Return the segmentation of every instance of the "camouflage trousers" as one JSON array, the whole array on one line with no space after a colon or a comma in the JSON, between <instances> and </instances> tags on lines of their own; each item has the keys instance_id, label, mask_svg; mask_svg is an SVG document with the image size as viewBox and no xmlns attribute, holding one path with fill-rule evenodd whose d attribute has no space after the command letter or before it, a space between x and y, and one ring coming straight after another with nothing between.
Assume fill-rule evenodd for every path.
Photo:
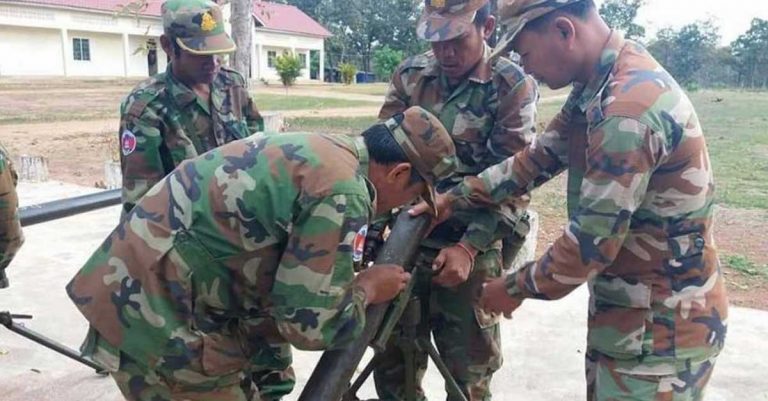
<instances>
[{"instance_id":1,"label":"camouflage trousers","mask_svg":"<svg viewBox=\"0 0 768 401\"><path fill-rule=\"evenodd\" d=\"M615 360L594 350L588 350L586 357L587 401L700 401L704 399L705 390L714 368L715 358L699 363L687 363L684 369L671 374L656 375L635 373L625 367L621 369L617 368Z\"/></svg>"},{"instance_id":2,"label":"camouflage trousers","mask_svg":"<svg viewBox=\"0 0 768 401\"><path fill-rule=\"evenodd\" d=\"M437 350L464 394L471 401L491 400L490 383L493 373L500 368L502 361L501 345L498 318L487 314L480 309L477 303L483 282L492 277L498 277L501 273L501 251L494 250L478 255L469 280L455 288L446 288L432 284L432 263L439 251L422 247L415 263L417 282L413 292L421 299L422 321L417 330L418 337L429 343L431 331ZM374 371L375 386L380 400L387 401L405 400L405 370L403 349L397 344L393 335L386 350L378 356L379 363ZM414 357L416 366L416 391L418 400L426 400L421 384L427 367L428 357L427 352L417 352ZM448 400L455 399L449 395Z\"/></svg>"},{"instance_id":3,"label":"camouflage trousers","mask_svg":"<svg viewBox=\"0 0 768 401\"><path fill-rule=\"evenodd\" d=\"M82 348L83 355L92 359L108 371L127 401L268 401L279 400L293 389L295 381L290 364L290 346L285 344L288 348L288 358L283 366L273 365L268 369L252 371L251 381L244 387L243 380L247 373L242 371L220 376L207 376L202 373L202 368L193 362L185 369L166 369L161 366L151 369L108 343L95 330L90 329Z\"/></svg>"}]
</instances>

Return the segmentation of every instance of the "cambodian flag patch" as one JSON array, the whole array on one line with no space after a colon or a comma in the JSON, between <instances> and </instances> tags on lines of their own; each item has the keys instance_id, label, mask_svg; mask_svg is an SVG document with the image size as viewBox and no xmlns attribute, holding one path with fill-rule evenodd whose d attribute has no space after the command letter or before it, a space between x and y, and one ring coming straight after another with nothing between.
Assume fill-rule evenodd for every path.
<instances>
[{"instance_id":1,"label":"cambodian flag patch","mask_svg":"<svg viewBox=\"0 0 768 401\"><path fill-rule=\"evenodd\" d=\"M121 137L121 145L122 155L126 156L134 152L136 148L137 144L137 140L135 135L131 131L126 129L122 132Z\"/></svg>"},{"instance_id":2,"label":"cambodian flag patch","mask_svg":"<svg viewBox=\"0 0 768 401\"><path fill-rule=\"evenodd\" d=\"M352 247L353 251L353 262L361 262L363 258L364 251L364 247L367 234L367 225L363 225L357 233L354 238Z\"/></svg>"}]
</instances>

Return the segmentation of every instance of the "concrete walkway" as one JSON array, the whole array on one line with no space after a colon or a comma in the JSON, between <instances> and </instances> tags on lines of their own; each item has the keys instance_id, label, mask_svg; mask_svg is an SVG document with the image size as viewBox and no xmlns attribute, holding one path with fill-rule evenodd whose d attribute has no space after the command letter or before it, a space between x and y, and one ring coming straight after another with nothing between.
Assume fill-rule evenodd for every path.
<instances>
[{"instance_id":1,"label":"concrete walkway","mask_svg":"<svg viewBox=\"0 0 768 401\"><path fill-rule=\"evenodd\" d=\"M64 286L114 226L119 216L119 208L106 209L26 228L27 241L8 271L12 287L0 291L0 310L32 314L34 319L22 322L27 326L74 348L78 347L87 327L85 321L66 297ZM560 302L528 301L515 315L514 319L502 324L505 364L493 381L494 400L547 401L583 400L583 355L586 332L585 323L587 292L582 288ZM88 368L0 327L0 401L113 401L123 400L110 379L97 376ZM719 359L706 401L768 401L768 312L732 307L726 351ZM61 183L22 184L20 190L21 202L25 205L87 193L95 190ZM288 400L296 399L321 353L296 352L297 389ZM432 365L424 383L431 400L445 399L442 382ZM370 380L360 394L362 398L375 396Z\"/></svg>"}]
</instances>

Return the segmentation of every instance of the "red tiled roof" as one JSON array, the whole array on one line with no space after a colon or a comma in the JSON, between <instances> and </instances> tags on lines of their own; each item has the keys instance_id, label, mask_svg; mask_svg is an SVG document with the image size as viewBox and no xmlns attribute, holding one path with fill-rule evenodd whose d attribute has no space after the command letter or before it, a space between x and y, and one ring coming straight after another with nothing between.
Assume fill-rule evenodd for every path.
<instances>
[{"instance_id":1,"label":"red tiled roof","mask_svg":"<svg viewBox=\"0 0 768 401\"><path fill-rule=\"evenodd\" d=\"M263 1L253 1L254 12L254 16L261 25L265 28L278 31L292 32L311 36L328 37L333 35L328 30L295 6Z\"/></svg>"},{"instance_id":2,"label":"red tiled roof","mask_svg":"<svg viewBox=\"0 0 768 401\"><path fill-rule=\"evenodd\" d=\"M271 30L303 34L313 36L326 37L333 36L330 32L317 22L294 6L254 0L254 16L263 27ZM112 12L120 11L120 6L128 3L132 0L10 0L16 3L28 3L62 7L85 9ZM144 15L159 17L163 0L149 0L147 9L140 14Z\"/></svg>"}]
</instances>

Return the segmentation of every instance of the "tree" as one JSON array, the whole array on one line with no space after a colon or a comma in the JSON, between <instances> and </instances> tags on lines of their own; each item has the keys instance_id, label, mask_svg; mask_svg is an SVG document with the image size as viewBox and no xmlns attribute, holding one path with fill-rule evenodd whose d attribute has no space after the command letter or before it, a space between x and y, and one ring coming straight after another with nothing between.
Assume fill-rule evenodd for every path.
<instances>
[{"instance_id":1,"label":"tree","mask_svg":"<svg viewBox=\"0 0 768 401\"><path fill-rule=\"evenodd\" d=\"M709 20L686 25L676 31L669 28L663 29L659 31L655 40L649 45L648 49L654 56L669 72L683 86L692 87L694 84L704 82L697 74L701 68L714 58L719 38L718 28L713 21Z\"/></svg>"},{"instance_id":2,"label":"tree","mask_svg":"<svg viewBox=\"0 0 768 401\"><path fill-rule=\"evenodd\" d=\"M389 81L396 68L402 61L404 57L403 52L399 50L395 50L386 45L375 50L373 55L374 61L374 70L379 80L384 80Z\"/></svg>"},{"instance_id":3,"label":"tree","mask_svg":"<svg viewBox=\"0 0 768 401\"><path fill-rule=\"evenodd\" d=\"M303 67L300 57L295 54L286 52L276 57L275 62L275 68L283 85L287 87L293 85L296 79L301 75L301 71Z\"/></svg>"},{"instance_id":4,"label":"tree","mask_svg":"<svg viewBox=\"0 0 768 401\"><path fill-rule=\"evenodd\" d=\"M231 19L232 37L237 48L232 58L232 67L246 78L246 84L250 75L251 45L252 21L253 5L252 0L232 0L231 5Z\"/></svg>"},{"instance_id":5,"label":"tree","mask_svg":"<svg viewBox=\"0 0 768 401\"><path fill-rule=\"evenodd\" d=\"M638 9L645 4L645 0L607 0L599 7L599 12L608 25L615 29L623 31L625 36L630 39L642 39L645 35L645 28L639 25L634 22L637 17Z\"/></svg>"},{"instance_id":6,"label":"tree","mask_svg":"<svg viewBox=\"0 0 768 401\"><path fill-rule=\"evenodd\" d=\"M750 87L768 87L768 21L758 18L753 19L749 30L732 43L732 53L735 59L735 66L738 72L740 85Z\"/></svg>"}]
</instances>

